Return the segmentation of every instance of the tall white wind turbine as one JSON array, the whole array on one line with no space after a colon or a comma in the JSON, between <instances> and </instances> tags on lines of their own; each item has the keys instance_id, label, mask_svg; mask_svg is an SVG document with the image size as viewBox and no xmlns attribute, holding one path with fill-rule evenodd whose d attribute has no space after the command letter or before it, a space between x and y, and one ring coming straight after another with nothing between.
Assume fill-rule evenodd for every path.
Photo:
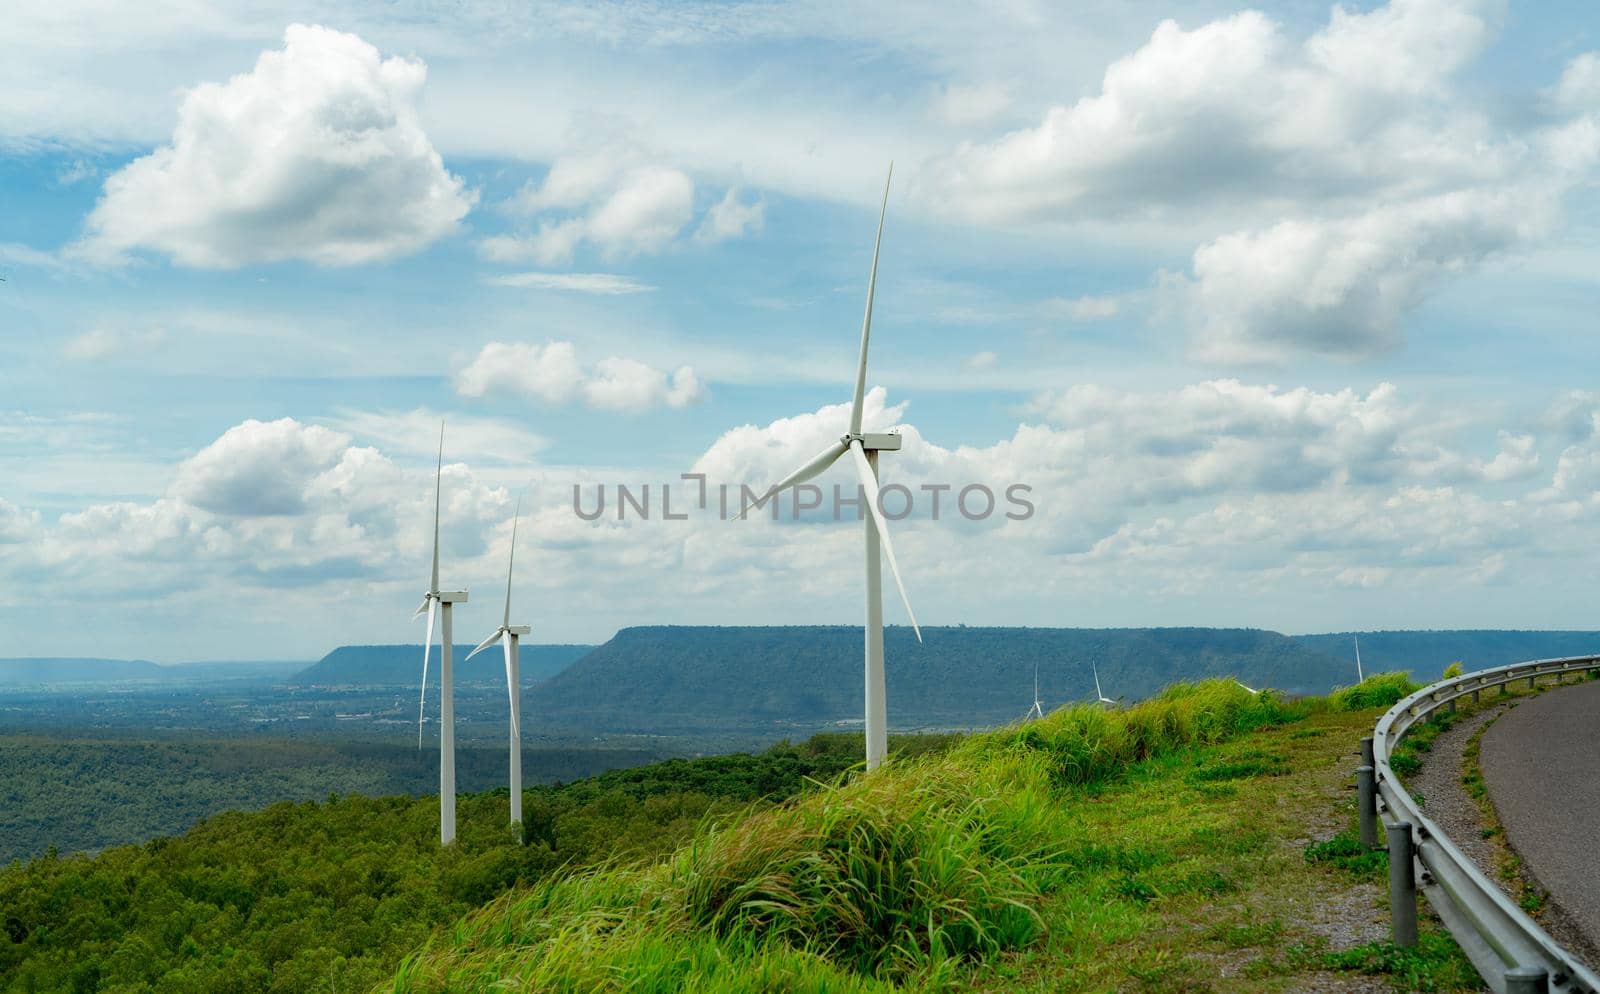
<instances>
[{"instance_id":1,"label":"tall white wind turbine","mask_svg":"<svg viewBox=\"0 0 1600 994\"><path fill-rule=\"evenodd\" d=\"M818 476L847 454L861 484L869 512L865 519L866 611L865 636L865 733L866 769L871 771L881 764L887 753L887 717L883 654L881 559L886 556L894 580L919 642L922 638L899 571L884 516L880 507L877 474L878 453L902 448L899 434L863 433L862 426L868 355L878 259L892 173L892 163L882 200L869 280L848 433L776 484L770 491L775 494Z\"/></svg>"},{"instance_id":2,"label":"tall white wind turbine","mask_svg":"<svg viewBox=\"0 0 1600 994\"><path fill-rule=\"evenodd\" d=\"M426 613L427 621L421 695L419 703L419 750L422 741L428 664L436 611L441 620L440 818L441 846L453 843L456 834L454 718L452 661L453 605L468 601L467 591L441 591L439 577L439 542L444 426L441 422L438 462L436 468L436 493L431 577L428 592L413 618Z\"/></svg>"},{"instance_id":3,"label":"tall white wind turbine","mask_svg":"<svg viewBox=\"0 0 1600 994\"><path fill-rule=\"evenodd\" d=\"M1117 702L1105 696L1101 688L1101 684L1098 678L1097 664L1092 663L1092 669L1096 689L1097 703L1106 705L1115 706Z\"/></svg>"},{"instance_id":4,"label":"tall white wind turbine","mask_svg":"<svg viewBox=\"0 0 1600 994\"><path fill-rule=\"evenodd\" d=\"M1355 652L1355 661L1358 672L1358 683L1364 682L1364 677L1362 671L1362 667L1359 649L1359 636L1354 634Z\"/></svg>"},{"instance_id":5,"label":"tall white wind turbine","mask_svg":"<svg viewBox=\"0 0 1600 994\"><path fill-rule=\"evenodd\" d=\"M1034 693L1032 706L1024 720L1029 720L1043 717L1042 704L1039 697L1038 667L1036 663L1034 675Z\"/></svg>"},{"instance_id":6,"label":"tall white wind turbine","mask_svg":"<svg viewBox=\"0 0 1600 994\"><path fill-rule=\"evenodd\" d=\"M521 502L519 497L513 522L506 589L505 609L501 626L469 653L467 660L497 642L502 645L508 690L510 747L509 765L510 821L520 827L522 820L522 782L520 728L520 673L519 638L531 632L530 626L514 626L510 625L512 580L514 565L514 557Z\"/></svg>"}]
</instances>

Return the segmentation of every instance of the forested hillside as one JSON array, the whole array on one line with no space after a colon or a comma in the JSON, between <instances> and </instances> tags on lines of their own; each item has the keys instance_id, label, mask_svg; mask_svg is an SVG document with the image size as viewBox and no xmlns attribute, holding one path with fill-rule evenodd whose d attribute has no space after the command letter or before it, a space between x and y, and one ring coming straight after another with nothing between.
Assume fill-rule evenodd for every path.
<instances>
[{"instance_id":1,"label":"forested hillside","mask_svg":"<svg viewBox=\"0 0 1600 994\"><path fill-rule=\"evenodd\" d=\"M418 645L355 645L336 648L316 663L294 675L289 682L303 686L417 686L421 676L422 646ZM522 682L526 684L546 680L588 653L594 646L561 644L522 644L518 654ZM504 682L504 658L498 646L469 660L465 657L476 647L470 644L453 646L453 677L458 682ZM431 685L438 685L439 648L436 644L432 652L429 679Z\"/></svg>"},{"instance_id":2,"label":"forested hillside","mask_svg":"<svg viewBox=\"0 0 1600 994\"><path fill-rule=\"evenodd\" d=\"M281 803L255 813L230 812L209 819L183 836L111 849L95 857L44 858L0 868L0 991L283 992L366 991L439 928L509 888L598 862L665 853L686 841L708 816L735 816L754 803L791 797L815 780L829 781L859 761L860 736L834 735L754 754L673 761L525 791L526 846L516 843L504 790L459 799L459 841L448 849L439 848L437 798L343 796L321 802ZM900 755L945 747L943 739L917 739L892 744Z\"/></svg>"},{"instance_id":3,"label":"forested hillside","mask_svg":"<svg viewBox=\"0 0 1600 994\"><path fill-rule=\"evenodd\" d=\"M1138 699L1176 681L1224 675L1293 692L1322 692L1353 679L1349 664L1273 632L1243 629L1170 628L1164 629L925 628L920 645L909 628L890 627L885 634L890 723L895 727L977 727L1001 723L1022 715L1031 705L1035 665L1046 708L1094 697L1093 663L1108 697ZM695 732L730 727L761 728L786 723L819 725L859 719L862 712L861 628L839 627L640 627L627 629L552 679L530 704L540 718L557 726Z\"/></svg>"},{"instance_id":4,"label":"forested hillside","mask_svg":"<svg viewBox=\"0 0 1600 994\"><path fill-rule=\"evenodd\" d=\"M1353 680L1355 639L1359 636L1362 661L1367 674L1384 670L1407 670L1420 679L1433 680L1452 662L1460 661L1467 671L1529 660L1600 653L1600 632L1566 631L1471 630L1439 630L1435 631L1384 631L1318 634L1295 636L1295 640L1309 649L1344 659Z\"/></svg>"},{"instance_id":5,"label":"forested hillside","mask_svg":"<svg viewBox=\"0 0 1600 994\"><path fill-rule=\"evenodd\" d=\"M438 748L341 740L298 740L260 736L247 740L192 738L145 741L115 739L65 739L26 735L0 737L0 862L42 854L52 846L63 854L183 832L201 819L225 810L258 808L275 801L323 799L331 793L380 795L437 793ZM663 753L640 748L525 747L524 768L526 783L568 780L660 759ZM505 780L507 761L505 748L457 747L458 784L465 791L488 790Z\"/></svg>"}]
</instances>

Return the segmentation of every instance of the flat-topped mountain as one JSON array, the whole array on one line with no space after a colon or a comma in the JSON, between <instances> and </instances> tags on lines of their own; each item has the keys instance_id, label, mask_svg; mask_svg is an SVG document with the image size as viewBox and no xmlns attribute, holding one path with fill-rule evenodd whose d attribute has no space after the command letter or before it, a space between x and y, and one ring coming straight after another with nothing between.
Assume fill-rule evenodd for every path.
<instances>
[{"instance_id":1,"label":"flat-topped mountain","mask_svg":"<svg viewBox=\"0 0 1600 994\"><path fill-rule=\"evenodd\" d=\"M1255 686L1268 685L1294 692L1320 692L1355 679L1348 663L1275 632L1247 629L1165 628L1161 629L925 628L921 645L908 627L890 627L885 633L887 683L892 727L990 725L1019 717L1031 706L1035 666L1045 707L1094 698L1093 664L1107 695L1134 700L1178 680L1235 675ZM670 731L859 721L863 709L862 630L858 627L629 627L547 682L530 707L557 725L603 727L613 731Z\"/></svg>"},{"instance_id":2,"label":"flat-topped mountain","mask_svg":"<svg viewBox=\"0 0 1600 994\"><path fill-rule=\"evenodd\" d=\"M1458 661L1468 671L1535 659L1576 656L1600 653L1600 632L1586 631L1463 630L1404 630L1398 631L1348 632L1294 636L1294 640L1311 649L1348 660L1353 681L1355 639L1359 636L1362 661L1366 674L1388 670L1408 670L1419 680L1429 681L1437 678L1450 663Z\"/></svg>"},{"instance_id":3,"label":"flat-topped mountain","mask_svg":"<svg viewBox=\"0 0 1600 994\"><path fill-rule=\"evenodd\" d=\"M344 646L335 649L316 663L294 675L289 682L303 686L416 686L420 677L423 650L421 644ZM591 645L543 644L523 643L519 652L521 677L524 684L543 681L558 673L593 649ZM475 644L453 646L453 672L455 680L462 683L504 682L504 660L498 645L466 661ZM439 647L435 646L431 658L429 678L430 686L438 682Z\"/></svg>"}]
</instances>

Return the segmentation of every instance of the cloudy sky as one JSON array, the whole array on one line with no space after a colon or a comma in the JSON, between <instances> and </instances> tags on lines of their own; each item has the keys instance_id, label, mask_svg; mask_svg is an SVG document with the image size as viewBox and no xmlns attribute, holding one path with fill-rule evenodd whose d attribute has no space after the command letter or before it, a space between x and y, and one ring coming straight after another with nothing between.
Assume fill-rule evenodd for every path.
<instances>
[{"instance_id":1,"label":"cloudy sky","mask_svg":"<svg viewBox=\"0 0 1600 994\"><path fill-rule=\"evenodd\" d=\"M895 161L875 316L867 427L905 433L883 474L921 499L893 537L923 624L1245 625L1295 631L1391 627L1592 627L1600 561L1600 285L1600 15L1587 3L1511 5L1495 0L1233 3L1128 0L853 9L825 3L378 3L25 0L8 8L0 72L0 654L312 659L338 643L418 639L407 619L426 582L434 444L446 418L444 583L474 591L457 622L464 640L493 628L515 500L526 492L518 613L544 641L601 641L621 626L657 623L860 623L860 526L826 520L660 521L660 485L675 481L674 512L694 494L679 473L756 486L781 476L844 430L875 218L888 163ZM1031 486L1030 519L931 517L925 486ZM572 489L651 484L651 521L577 517Z\"/></svg>"}]
</instances>

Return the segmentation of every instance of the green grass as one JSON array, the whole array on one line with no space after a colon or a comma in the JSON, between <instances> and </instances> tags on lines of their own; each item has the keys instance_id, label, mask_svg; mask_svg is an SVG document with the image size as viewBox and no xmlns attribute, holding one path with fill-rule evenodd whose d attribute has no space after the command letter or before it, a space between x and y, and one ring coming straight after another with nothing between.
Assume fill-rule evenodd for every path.
<instances>
[{"instance_id":1,"label":"green grass","mask_svg":"<svg viewBox=\"0 0 1600 994\"><path fill-rule=\"evenodd\" d=\"M1409 691L1409 682L1386 673L1334 699L1285 701L1269 692L1255 697L1225 679L1179 686L1124 710L1073 706L1031 723L970 737L946 753L894 761L870 776L850 776L789 803L703 829L673 857L650 865L615 865L517 890L467 918L406 961L387 989L399 992L511 989L562 991L753 990L813 991L987 989L986 984L1073 959L1056 944L1084 930L1113 946L1147 935L1162 915L1240 898L1240 879L1253 876L1274 838L1267 830L1228 817L1236 795L1262 793L1293 770L1287 753L1255 743L1260 731L1279 745L1326 754L1339 747L1321 735L1269 734L1288 722L1390 704ZM1172 989L1186 973L1180 948L1131 957L1122 973L1147 989ZM1245 921L1217 940L1225 944L1283 929L1281 923ZM1136 834L1093 830L1111 812L1140 828ZM1326 872L1299 859L1310 875Z\"/></svg>"}]
</instances>

